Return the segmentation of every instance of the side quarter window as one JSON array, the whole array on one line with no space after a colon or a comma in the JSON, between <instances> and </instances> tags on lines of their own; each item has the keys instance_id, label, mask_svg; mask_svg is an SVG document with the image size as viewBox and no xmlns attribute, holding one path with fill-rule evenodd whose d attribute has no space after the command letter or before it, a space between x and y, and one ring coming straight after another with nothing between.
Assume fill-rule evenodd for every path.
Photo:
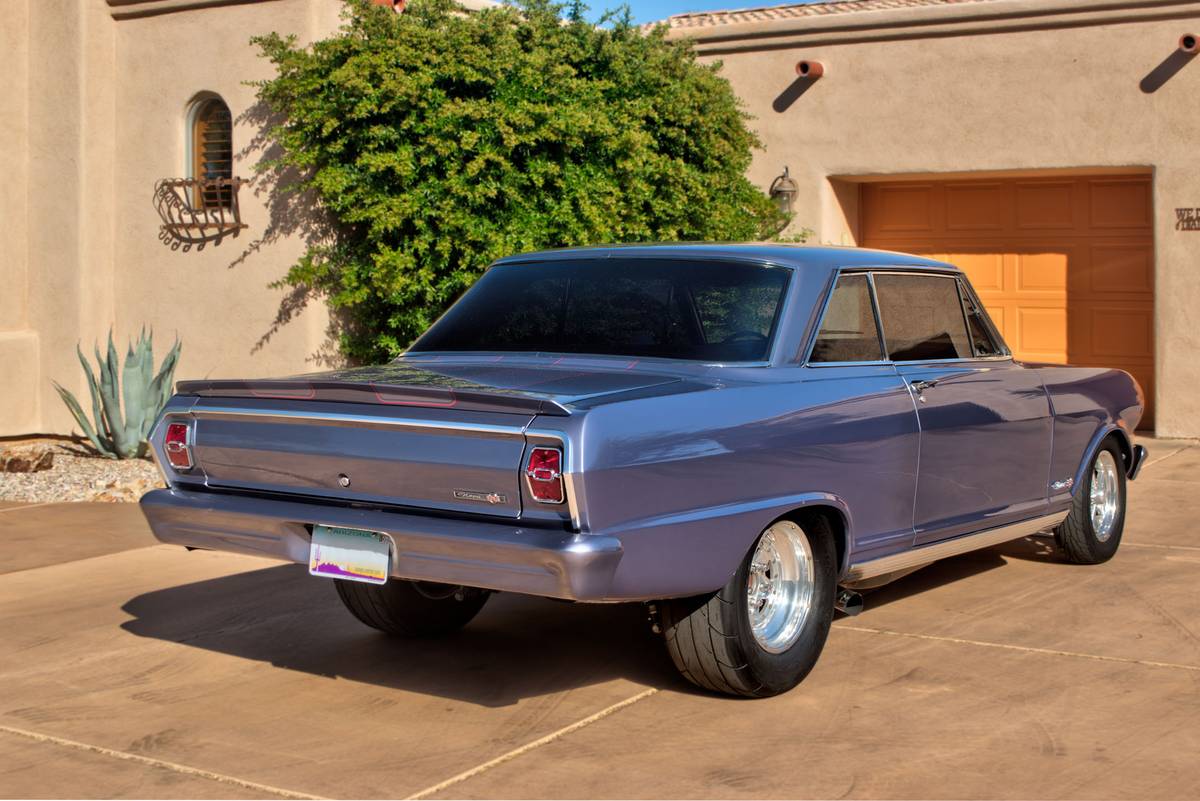
<instances>
[{"instance_id":1,"label":"side quarter window","mask_svg":"<svg viewBox=\"0 0 1200 801\"><path fill-rule=\"evenodd\" d=\"M882 350L872 302L868 277L863 274L847 274L840 276L831 296L809 360L810 363L870 362L882 360Z\"/></svg>"},{"instance_id":2,"label":"side quarter window","mask_svg":"<svg viewBox=\"0 0 1200 801\"><path fill-rule=\"evenodd\" d=\"M876 273L875 284L882 326L889 358L894 361L927 361L969 359L973 355L956 278L951 275L933 275Z\"/></svg>"},{"instance_id":3,"label":"side quarter window","mask_svg":"<svg viewBox=\"0 0 1200 801\"><path fill-rule=\"evenodd\" d=\"M979 357L1004 356L1004 349L993 336L983 311L976 302L972 294L964 282L959 280L959 288L967 323L968 331L975 356Z\"/></svg>"}]
</instances>

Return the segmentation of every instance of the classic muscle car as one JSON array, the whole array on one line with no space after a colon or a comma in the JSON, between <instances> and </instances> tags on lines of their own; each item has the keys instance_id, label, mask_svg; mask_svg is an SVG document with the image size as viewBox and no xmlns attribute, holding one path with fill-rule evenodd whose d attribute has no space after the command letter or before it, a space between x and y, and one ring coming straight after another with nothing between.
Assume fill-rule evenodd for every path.
<instances>
[{"instance_id":1,"label":"classic muscle car","mask_svg":"<svg viewBox=\"0 0 1200 801\"><path fill-rule=\"evenodd\" d=\"M685 678L709 690L752 696L774 695L795 686L814 666L837 609L853 614L863 607L860 593L939 559L1052 529L1065 560L1092 565L1112 558L1122 538L1127 480L1135 477L1147 451L1132 440L1145 401L1135 380L1120 370L1016 363L962 272L949 264L895 253L854 249L765 245L681 245L592 248L527 254L500 260L403 355L390 364L275 380L180 381L150 440L170 488L150 492L140 502L157 538L168 543L266 556L308 565L313 576L331 577L350 614L366 624L396 636L434 636L466 625L496 590L587 602L643 602Z\"/></svg>"}]
</instances>

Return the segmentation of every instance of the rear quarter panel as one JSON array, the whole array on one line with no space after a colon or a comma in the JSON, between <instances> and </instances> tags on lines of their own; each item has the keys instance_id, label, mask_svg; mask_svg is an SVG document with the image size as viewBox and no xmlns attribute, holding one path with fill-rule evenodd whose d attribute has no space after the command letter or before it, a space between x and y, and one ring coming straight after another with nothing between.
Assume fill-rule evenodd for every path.
<instances>
[{"instance_id":1,"label":"rear quarter panel","mask_svg":"<svg viewBox=\"0 0 1200 801\"><path fill-rule=\"evenodd\" d=\"M836 368L774 368L757 370L754 382L731 380L706 391L618 402L592 408L583 416L579 459L582 472L578 488L589 532L619 536L626 550L613 592L618 595L638 596L641 587L660 587L663 595L686 595L714 590L725 584L763 528L779 517L806 505L825 504L841 510L855 558L910 547L912 535L912 507L918 443L914 404L902 380L890 366Z\"/></svg>"}]
</instances>

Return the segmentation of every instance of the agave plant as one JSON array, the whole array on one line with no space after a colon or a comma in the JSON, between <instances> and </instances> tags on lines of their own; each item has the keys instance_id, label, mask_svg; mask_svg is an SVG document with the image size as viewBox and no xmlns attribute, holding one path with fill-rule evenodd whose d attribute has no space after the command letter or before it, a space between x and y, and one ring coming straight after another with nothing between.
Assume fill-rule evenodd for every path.
<instances>
[{"instance_id":1,"label":"agave plant","mask_svg":"<svg viewBox=\"0 0 1200 801\"><path fill-rule=\"evenodd\" d=\"M110 330L108 340L107 358L102 358L97 344L95 352L99 378L77 345L78 357L86 375L90 391L94 424L90 422L74 395L56 382L55 388L96 451L107 458L122 459L145 456L148 446L147 439L154 421L172 393L174 374L182 344L177 340L155 373L152 338L143 329L136 343L129 346L123 370L118 374L120 364ZM123 384L124 408L121 404L122 384Z\"/></svg>"}]
</instances>

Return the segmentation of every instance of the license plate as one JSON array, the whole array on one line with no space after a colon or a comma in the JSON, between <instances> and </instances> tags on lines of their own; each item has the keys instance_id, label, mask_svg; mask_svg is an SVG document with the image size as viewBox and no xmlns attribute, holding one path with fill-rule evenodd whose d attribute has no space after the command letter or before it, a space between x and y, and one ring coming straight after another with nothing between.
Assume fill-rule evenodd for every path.
<instances>
[{"instance_id":1,"label":"license plate","mask_svg":"<svg viewBox=\"0 0 1200 801\"><path fill-rule=\"evenodd\" d=\"M310 575L336 578L375 584L385 584L390 571L391 542L389 538L376 532L349 528L314 525L310 551Z\"/></svg>"}]
</instances>

